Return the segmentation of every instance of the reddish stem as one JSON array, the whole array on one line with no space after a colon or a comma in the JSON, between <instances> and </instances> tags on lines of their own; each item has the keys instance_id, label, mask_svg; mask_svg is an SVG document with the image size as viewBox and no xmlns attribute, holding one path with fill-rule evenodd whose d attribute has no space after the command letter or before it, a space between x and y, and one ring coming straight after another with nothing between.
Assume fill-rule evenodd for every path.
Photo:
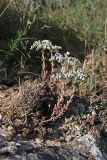
<instances>
[{"instance_id":1,"label":"reddish stem","mask_svg":"<svg viewBox=\"0 0 107 160\"><path fill-rule=\"evenodd\" d=\"M42 82L45 83L46 82L47 76L46 63L45 61L44 50L42 50L42 74L41 72Z\"/></svg>"}]
</instances>

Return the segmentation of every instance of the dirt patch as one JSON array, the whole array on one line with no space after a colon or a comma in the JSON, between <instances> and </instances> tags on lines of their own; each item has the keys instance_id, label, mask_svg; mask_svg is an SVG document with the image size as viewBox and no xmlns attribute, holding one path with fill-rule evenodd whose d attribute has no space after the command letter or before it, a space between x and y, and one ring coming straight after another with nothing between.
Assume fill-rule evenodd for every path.
<instances>
[{"instance_id":1,"label":"dirt patch","mask_svg":"<svg viewBox=\"0 0 107 160\"><path fill-rule=\"evenodd\" d=\"M55 123L51 123L47 125L40 125L40 120L44 117L50 118L49 117L52 112L49 108L50 103L55 103L55 97L53 100L51 96L45 94L45 97L41 97L40 94L42 90L40 92L40 85L36 80L34 81L27 81L23 83L19 88L19 86L15 86L10 88L6 88L5 86L1 86L0 95L0 114L1 128L3 125L8 128L10 134L13 138L16 135L23 136L21 137L28 138L39 137L49 131L50 133L50 128L59 128L65 121L64 117L73 119L70 122L71 125L70 128L74 128L73 126L79 125L79 128L81 128L81 132L85 133L89 131L92 131L95 136L102 134L106 135L107 113L107 109L106 107L107 103L105 98L103 97L107 94L106 89L100 96L88 97L93 99L92 103L89 102L89 100L85 100L85 98L82 98L75 96L69 108L67 113L59 120ZM68 129L69 131L69 126Z\"/></svg>"}]
</instances>

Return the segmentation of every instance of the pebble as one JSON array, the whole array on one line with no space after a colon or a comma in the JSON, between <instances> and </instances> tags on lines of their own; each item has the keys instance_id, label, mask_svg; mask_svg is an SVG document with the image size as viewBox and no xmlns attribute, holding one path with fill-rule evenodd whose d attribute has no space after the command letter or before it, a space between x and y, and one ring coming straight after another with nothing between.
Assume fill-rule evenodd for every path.
<instances>
[{"instance_id":1,"label":"pebble","mask_svg":"<svg viewBox=\"0 0 107 160\"><path fill-rule=\"evenodd\" d=\"M47 140L46 143L47 146L61 146L61 142L60 142L56 140Z\"/></svg>"},{"instance_id":2,"label":"pebble","mask_svg":"<svg viewBox=\"0 0 107 160\"><path fill-rule=\"evenodd\" d=\"M44 140L37 138L35 139L36 143L40 144L44 142L42 141Z\"/></svg>"},{"instance_id":3,"label":"pebble","mask_svg":"<svg viewBox=\"0 0 107 160\"><path fill-rule=\"evenodd\" d=\"M73 138L71 137L73 136L69 135L64 139L68 142Z\"/></svg>"},{"instance_id":4,"label":"pebble","mask_svg":"<svg viewBox=\"0 0 107 160\"><path fill-rule=\"evenodd\" d=\"M66 139L64 137L60 137L60 141L64 141Z\"/></svg>"}]
</instances>

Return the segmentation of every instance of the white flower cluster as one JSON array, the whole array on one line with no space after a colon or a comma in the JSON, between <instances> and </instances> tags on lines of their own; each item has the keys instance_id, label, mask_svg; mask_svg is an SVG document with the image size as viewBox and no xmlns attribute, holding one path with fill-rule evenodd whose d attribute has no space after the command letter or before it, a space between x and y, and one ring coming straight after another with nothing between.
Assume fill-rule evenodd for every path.
<instances>
[{"instance_id":1,"label":"white flower cluster","mask_svg":"<svg viewBox=\"0 0 107 160\"><path fill-rule=\"evenodd\" d=\"M67 52L62 55L63 54L59 53L59 49L61 49L61 47L59 46L53 45L51 41L47 40L43 40L41 41L39 40L34 42L30 49L33 50L35 47L37 51L40 50L49 50L50 52L54 52L55 54L51 56L51 59L50 57L49 61L53 61L58 63L60 64L60 68L58 72L55 77L55 79L62 79L60 78L68 79L72 78L76 79L85 80L86 78L86 76L82 70L80 61L77 58L73 57L70 56L70 52L67 51Z\"/></svg>"},{"instance_id":2,"label":"white flower cluster","mask_svg":"<svg viewBox=\"0 0 107 160\"><path fill-rule=\"evenodd\" d=\"M74 64L74 63L79 65L80 67L81 65L81 64L79 60L74 57L70 57L70 52L67 51L66 54L65 52L63 56L62 54L57 52L50 60L50 61L53 60L57 61L59 63L63 63L63 65L67 65L65 64L73 66Z\"/></svg>"},{"instance_id":3,"label":"white flower cluster","mask_svg":"<svg viewBox=\"0 0 107 160\"><path fill-rule=\"evenodd\" d=\"M74 57L70 57L69 54L70 56L70 52L67 52L63 55L59 54L61 53L56 53L54 57L54 61L55 60L62 65L61 66L61 67L59 71L56 75L56 79L62 79L60 78L68 79L73 78L83 80L87 79L86 78L86 76L83 71L81 67L81 64L79 60Z\"/></svg>"},{"instance_id":4,"label":"white flower cluster","mask_svg":"<svg viewBox=\"0 0 107 160\"><path fill-rule=\"evenodd\" d=\"M83 82L86 78L86 76L81 69L76 70L78 71L69 70L68 72L64 73L65 72L61 73L63 72L57 73L55 78L58 80L62 78L67 79L73 78L83 80Z\"/></svg>"},{"instance_id":5,"label":"white flower cluster","mask_svg":"<svg viewBox=\"0 0 107 160\"><path fill-rule=\"evenodd\" d=\"M37 40L39 41L35 41L31 47L30 49L33 50L35 47L37 51L40 50L46 50L47 48L47 50L56 52L60 49L62 48L62 47L54 45L52 45L52 42L48 40L41 40L43 41Z\"/></svg>"}]
</instances>

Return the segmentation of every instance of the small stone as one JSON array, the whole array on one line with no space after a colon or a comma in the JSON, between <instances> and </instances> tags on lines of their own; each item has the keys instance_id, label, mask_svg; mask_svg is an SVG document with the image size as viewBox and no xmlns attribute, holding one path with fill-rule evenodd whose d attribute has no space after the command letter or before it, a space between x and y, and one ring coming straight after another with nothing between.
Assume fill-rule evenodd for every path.
<instances>
[{"instance_id":1,"label":"small stone","mask_svg":"<svg viewBox=\"0 0 107 160\"><path fill-rule=\"evenodd\" d=\"M47 140L46 143L47 146L61 146L61 143L57 140Z\"/></svg>"},{"instance_id":2,"label":"small stone","mask_svg":"<svg viewBox=\"0 0 107 160\"><path fill-rule=\"evenodd\" d=\"M22 145L19 143L14 144L18 147L20 147Z\"/></svg>"},{"instance_id":3,"label":"small stone","mask_svg":"<svg viewBox=\"0 0 107 160\"><path fill-rule=\"evenodd\" d=\"M80 131L80 126L78 125L76 125L75 128L77 131Z\"/></svg>"},{"instance_id":4,"label":"small stone","mask_svg":"<svg viewBox=\"0 0 107 160\"><path fill-rule=\"evenodd\" d=\"M64 141L66 139L64 137L60 137L60 141Z\"/></svg>"},{"instance_id":5,"label":"small stone","mask_svg":"<svg viewBox=\"0 0 107 160\"><path fill-rule=\"evenodd\" d=\"M35 141L36 139L36 143L40 144L44 141L42 139L36 138Z\"/></svg>"},{"instance_id":6,"label":"small stone","mask_svg":"<svg viewBox=\"0 0 107 160\"><path fill-rule=\"evenodd\" d=\"M72 138L71 135L68 135L65 139L68 143L71 139Z\"/></svg>"},{"instance_id":7,"label":"small stone","mask_svg":"<svg viewBox=\"0 0 107 160\"><path fill-rule=\"evenodd\" d=\"M96 113L94 109L92 112L93 117L94 116L96 116Z\"/></svg>"}]
</instances>

